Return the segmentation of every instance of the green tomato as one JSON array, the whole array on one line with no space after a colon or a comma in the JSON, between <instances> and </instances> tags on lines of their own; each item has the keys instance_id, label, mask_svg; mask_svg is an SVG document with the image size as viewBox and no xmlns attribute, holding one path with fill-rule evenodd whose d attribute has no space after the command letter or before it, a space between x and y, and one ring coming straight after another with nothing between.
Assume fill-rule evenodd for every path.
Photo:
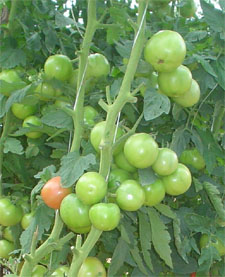
<instances>
[{"instance_id":1,"label":"green tomato","mask_svg":"<svg viewBox=\"0 0 225 277\"><path fill-rule=\"evenodd\" d=\"M125 180L119 187L116 192L116 201L120 208L127 211L135 211L139 209L144 204L145 200L145 193L143 189L140 185L139 183L134 180Z\"/></svg>"},{"instance_id":2,"label":"green tomato","mask_svg":"<svg viewBox=\"0 0 225 277\"><path fill-rule=\"evenodd\" d=\"M51 84L47 83L43 83L39 84L35 90L37 96L40 100L45 101L49 101L56 97L56 91L52 86Z\"/></svg>"},{"instance_id":3,"label":"green tomato","mask_svg":"<svg viewBox=\"0 0 225 277\"><path fill-rule=\"evenodd\" d=\"M34 114L37 110L37 107L33 105L22 104L20 103L14 103L11 108L13 114L18 118L23 120L24 119L29 116Z\"/></svg>"},{"instance_id":4,"label":"green tomato","mask_svg":"<svg viewBox=\"0 0 225 277\"><path fill-rule=\"evenodd\" d=\"M60 99L62 98L63 100L57 100L55 101L54 106L57 108L62 108L66 107L71 106L69 99L67 97L63 97L63 98L61 97Z\"/></svg>"},{"instance_id":5,"label":"green tomato","mask_svg":"<svg viewBox=\"0 0 225 277\"><path fill-rule=\"evenodd\" d=\"M90 138L91 143L94 148L96 151L96 152L100 153L100 144L104 134L106 123L106 121L101 121L95 125L91 131ZM122 148L123 148L123 144L121 144L117 146L115 150L114 148L113 154L116 155L120 152L121 152ZM119 127L118 127L116 136L116 140L117 140L124 134L123 130Z\"/></svg>"},{"instance_id":6,"label":"green tomato","mask_svg":"<svg viewBox=\"0 0 225 277\"><path fill-rule=\"evenodd\" d=\"M126 158L130 164L137 168L146 168L150 166L156 161L159 151L158 146L154 139L149 134L143 133L138 133L129 137L125 143L124 148L124 153Z\"/></svg>"},{"instance_id":7,"label":"green tomato","mask_svg":"<svg viewBox=\"0 0 225 277\"><path fill-rule=\"evenodd\" d=\"M42 124L41 119L36 116L30 116L26 118L25 118L22 125L24 127L32 127L32 125L35 126L41 126ZM27 132L25 135L30 138L34 139L39 138L42 136L42 132L36 131L30 131L32 132Z\"/></svg>"},{"instance_id":8,"label":"green tomato","mask_svg":"<svg viewBox=\"0 0 225 277\"><path fill-rule=\"evenodd\" d=\"M93 127L95 124L95 119L98 115L98 111L91 106L85 106L84 109L84 124L89 127Z\"/></svg>"},{"instance_id":9,"label":"green tomato","mask_svg":"<svg viewBox=\"0 0 225 277\"><path fill-rule=\"evenodd\" d=\"M78 276L76 277L106 277L106 271L103 264L102 263L98 258L94 257L89 257L85 259L85 260L81 266L80 271L79 269Z\"/></svg>"},{"instance_id":10,"label":"green tomato","mask_svg":"<svg viewBox=\"0 0 225 277\"><path fill-rule=\"evenodd\" d=\"M11 252L15 250L15 248L14 243L10 242L6 240L0 240L0 258L8 259L10 255Z\"/></svg>"},{"instance_id":11,"label":"green tomato","mask_svg":"<svg viewBox=\"0 0 225 277\"><path fill-rule=\"evenodd\" d=\"M55 270L52 274L51 276L62 277L67 277L69 272L69 267L67 266L61 266Z\"/></svg>"},{"instance_id":12,"label":"green tomato","mask_svg":"<svg viewBox=\"0 0 225 277\"><path fill-rule=\"evenodd\" d=\"M156 71L163 72L170 72L174 70L181 65L185 57L186 53L186 46L184 41L180 34L174 31L166 30L162 30L153 35L146 45L144 50L144 54L145 60L153 66Z\"/></svg>"},{"instance_id":13,"label":"green tomato","mask_svg":"<svg viewBox=\"0 0 225 277\"><path fill-rule=\"evenodd\" d=\"M187 150L183 151L179 159L180 161L186 165L190 165L197 169L198 170L204 169L205 167L205 163L204 159L198 150L195 148L196 149Z\"/></svg>"},{"instance_id":14,"label":"green tomato","mask_svg":"<svg viewBox=\"0 0 225 277\"><path fill-rule=\"evenodd\" d=\"M158 156L155 162L153 163L152 168L158 175L163 176L169 175L173 173L177 168L178 164L178 160L177 156L175 152L168 148L161 148L160 147Z\"/></svg>"},{"instance_id":15,"label":"green tomato","mask_svg":"<svg viewBox=\"0 0 225 277\"><path fill-rule=\"evenodd\" d=\"M190 107L194 105L199 101L200 97L200 89L198 83L194 80L192 78L191 86L189 90L184 93L184 95L177 97L172 98L174 102L178 104L183 107Z\"/></svg>"},{"instance_id":16,"label":"green tomato","mask_svg":"<svg viewBox=\"0 0 225 277\"><path fill-rule=\"evenodd\" d=\"M180 3L180 12L181 16L186 17L184 18L189 18L194 16L197 10L197 6L194 0L182 0Z\"/></svg>"},{"instance_id":17,"label":"green tomato","mask_svg":"<svg viewBox=\"0 0 225 277\"><path fill-rule=\"evenodd\" d=\"M48 271L47 268L41 265L36 265L33 270L31 276L32 277L44 277L45 273Z\"/></svg>"},{"instance_id":18,"label":"green tomato","mask_svg":"<svg viewBox=\"0 0 225 277\"><path fill-rule=\"evenodd\" d=\"M145 203L143 203L147 206L154 206L158 204L164 199L165 195L165 188L162 181L159 179L158 178L155 182L144 186L143 187L145 194Z\"/></svg>"},{"instance_id":19,"label":"green tomato","mask_svg":"<svg viewBox=\"0 0 225 277\"><path fill-rule=\"evenodd\" d=\"M128 172L122 169L118 168L111 170L109 177L108 184L108 190L111 192L115 192L118 187L119 187L121 183L129 179L131 179L131 174Z\"/></svg>"},{"instance_id":20,"label":"green tomato","mask_svg":"<svg viewBox=\"0 0 225 277\"><path fill-rule=\"evenodd\" d=\"M14 242L14 240L11 228L10 227L9 225L8 227L6 227L3 231L3 238L11 242Z\"/></svg>"},{"instance_id":21,"label":"green tomato","mask_svg":"<svg viewBox=\"0 0 225 277\"><path fill-rule=\"evenodd\" d=\"M27 213L23 215L21 222L21 225L24 230L28 228L31 222L34 217L33 213L31 212L32 213Z\"/></svg>"},{"instance_id":22,"label":"green tomato","mask_svg":"<svg viewBox=\"0 0 225 277\"><path fill-rule=\"evenodd\" d=\"M192 82L192 76L191 71L185 66L181 65L173 71L169 72L163 72L159 73L158 78L158 82L160 91L164 94L170 97L180 97L184 95L188 90L190 90Z\"/></svg>"},{"instance_id":23,"label":"green tomato","mask_svg":"<svg viewBox=\"0 0 225 277\"><path fill-rule=\"evenodd\" d=\"M119 168L131 173L135 173L137 170L137 168L136 168L129 163L125 156L123 151L122 150L119 154L114 157L114 158L116 164Z\"/></svg>"},{"instance_id":24,"label":"green tomato","mask_svg":"<svg viewBox=\"0 0 225 277\"><path fill-rule=\"evenodd\" d=\"M67 81L71 78L72 72L73 70L71 61L67 56L63 55L55 55L48 57L44 65L44 69L45 73L49 78L53 78L57 79L61 81Z\"/></svg>"},{"instance_id":25,"label":"green tomato","mask_svg":"<svg viewBox=\"0 0 225 277\"><path fill-rule=\"evenodd\" d=\"M63 221L67 226L68 228L77 233L84 233L89 232L91 224L89 217L89 211L90 207L79 200L76 194L72 193L68 195L62 200L60 207L60 215Z\"/></svg>"},{"instance_id":26,"label":"green tomato","mask_svg":"<svg viewBox=\"0 0 225 277\"><path fill-rule=\"evenodd\" d=\"M99 203L94 205L90 208L89 214L90 220L93 226L97 229L104 231L110 231L114 229L118 226L120 219L120 211L119 206L113 203Z\"/></svg>"},{"instance_id":27,"label":"green tomato","mask_svg":"<svg viewBox=\"0 0 225 277\"><path fill-rule=\"evenodd\" d=\"M190 188L192 180L191 174L188 168L184 165L180 163L178 163L178 166L175 172L174 172L170 175L162 177L162 180L165 187L166 193L170 195L176 196L184 193Z\"/></svg>"},{"instance_id":28,"label":"green tomato","mask_svg":"<svg viewBox=\"0 0 225 277\"><path fill-rule=\"evenodd\" d=\"M220 239L214 236L213 236L211 241L210 237L206 234L203 234L200 239L199 244L200 244L200 248L202 248L212 246L216 248L219 253L220 256L224 256L225 254L225 246Z\"/></svg>"},{"instance_id":29,"label":"green tomato","mask_svg":"<svg viewBox=\"0 0 225 277\"><path fill-rule=\"evenodd\" d=\"M19 206L14 205L8 198L1 198L0 201L0 224L4 226L11 226L15 225L21 221L23 213L22 208Z\"/></svg>"},{"instance_id":30,"label":"green tomato","mask_svg":"<svg viewBox=\"0 0 225 277\"><path fill-rule=\"evenodd\" d=\"M104 55L97 53L96 54L92 54L88 56L88 61L87 74L87 78L93 77L97 78L108 75L110 71L110 66L108 61Z\"/></svg>"}]
</instances>

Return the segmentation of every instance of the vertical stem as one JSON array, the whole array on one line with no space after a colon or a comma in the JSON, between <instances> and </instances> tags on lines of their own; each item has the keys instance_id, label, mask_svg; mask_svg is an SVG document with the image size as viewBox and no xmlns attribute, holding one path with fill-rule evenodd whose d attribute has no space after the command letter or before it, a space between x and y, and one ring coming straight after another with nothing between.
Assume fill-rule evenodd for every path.
<instances>
[{"instance_id":1,"label":"vertical stem","mask_svg":"<svg viewBox=\"0 0 225 277\"><path fill-rule=\"evenodd\" d=\"M11 34L14 32L15 24L15 20L18 7L21 1L19 0L11 0L11 7L9 17L9 21L8 25L9 31Z\"/></svg>"}]
</instances>

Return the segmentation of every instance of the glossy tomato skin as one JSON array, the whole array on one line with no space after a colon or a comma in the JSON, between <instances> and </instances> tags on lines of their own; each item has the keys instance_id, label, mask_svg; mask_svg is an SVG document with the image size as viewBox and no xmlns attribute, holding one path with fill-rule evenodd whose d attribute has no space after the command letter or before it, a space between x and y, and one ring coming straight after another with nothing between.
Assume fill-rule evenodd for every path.
<instances>
[{"instance_id":1,"label":"glossy tomato skin","mask_svg":"<svg viewBox=\"0 0 225 277\"><path fill-rule=\"evenodd\" d=\"M145 133L138 133L129 137L124 146L124 153L126 158L130 164L137 168L146 168L152 165L156 160L159 152L157 143L155 141L149 134Z\"/></svg>"},{"instance_id":2,"label":"glossy tomato skin","mask_svg":"<svg viewBox=\"0 0 225 277\"><path fill-rule=\"evenodd\" d=\"M182 96L176 97L173 98L173 101L183 107L190 107L194 105L199 102L200 96L200 89L198 83L194 80L192 78L192 81L190 89L183 94Z\"/></svg>"},{"instance_id":3,"label":"glossy tomato skin","mask_svg":"<svg viewBox=\"0 0 225 277\"><path fill-rule=\"evenodd\" d=\"M85 233L89 231L90 229L91 223L89 218L89 214L90 206L87 205L82 202L78 199L76 194L72 193L71 193L64 198L61 203L60 210L60 215L64 223L66 224L68 228L75 232L81 233Z\"/></svg>"},{"instance_id":4,"label":"glossy tomato skin","mask_svg":"<svg viewBox=\"0 0 225 277\"><path fill-rule=\"evenodd\" d=\"M41 119L36 116L32 115L27 117L26 117L23 122L22 127L32 127L32 125L37 126L41 126L42 124ZM39 138L41 137L43 133L38 131L30 131L32 132L27 132L25 135L29 138L30 138L34 139Z\"/></svg>"},{"instance_id":5,"label":"glossy tomato skin","mask_svg":"<svg viewBox=\"0 0 225 277\"><path fill-rule=\"evenodd\" d=\"M181 7L180 5L180 13L183 17L188 18L192 17L194 16L197 9L197 7L194 0L182 0L180 3Z\"/></svg>"},{"instance_id":6,"label":"glossy tomato skin","mask_svg":"<svg viewBox=\"0 0 225 277\"><path fill-rule=\"evenodd\" d=\"M183 151L179 159L180 161L186 165L190 165L197 169L197 170L201 170L205 168L205 163L204 159L200 153L196 148L192 149Z\"/></svg>"},{"instance_id":7,"label":"glossy tomato skin","mask_svg":"<svg viewBox=\"0 0 225 277\"><path fill-rule=\"evenodd\" d=\"M98 115L98 114L97 110L93 108L94 107L88 105L84 107L84 124L89 127L93 127L95 124L95 119Z\"/></svg>"},{"instance_id":8,"label":"glossy tomato skin","mask_svg":"<svg viewBox=\"0 0 225 277\"><path fill-rule=\"evenodd\" d=\"M115 162L116 164L119 168L131 173L133 173L137 171L137 168L130 164L126 158L123 151L122 151L114 157Z\"/></svg>"},{"instance_id":9,"label":"glossy tomato skin","mask_svg":"<svg viewBox=\"0 0 225 277\"><path fill-rule=\"evenodd\" d=\"M10 242L14 242L12 231L10 227L11 226L9 226L5 228L3 232L3 238Z\"/></svg>"},{"instance_id":10,"label":"glossy tomato skin","mask_svg":"<svg viewBox=\"0 0 225 277\"><path fill-rule=\"evenodd\" d=\"M89 215L89 217L92 224L95 228L104 231L110 231L114 229L118 226L120 219L120 211L119 206L113 203L99 203L94 205L90 208Z\"/></svg>"},{"instance_id":11,"label":"glossy tomato skin","mask_svg":"<svg viewBox=\"0 0 225 277\"><path fill-rule=\"evenodd\" d=\"M10 252L11 252L15 250L15 247L13 243L6 240L0 240L0 258L3 258L8 259L10 255L9 256Z\"/></svg>"},{"instance_id":12,"label":"glossy tomato skin","mask_svg":"<svg viewBox=\"0 0 225 277\"><path fill-rule=\"evenodd\" d=\"M119 187L121 183L129 179L131 179L131 174L128 172L122 169L118 168L111 170L109 177L108 186L108 190L111 192L115 192L118 187Z\"/></svg>"},{"instance_id":13,"label":"glossy tomato skin","mask_svg":"<svg viewBox=\"0 0 225 277\"><path fill-rule=\"evenodd\" d=\"M34 114L37 110L37 107L33 105L29 105L20 103L14 103L11 108L13 114L18 118L23 120L24 119L29 116Z\"/></svg>"},{"instance_id":14,"label":"glossy tomato skin","mask_svg":"<svg viewBox=\"0 0 225 277\"><path fill-rule=\"evenodd\" d=\"M71 193L71 188L64 188L62 187L61 178L60 176L56 176L56 177L51 178L43 187L41 191L41 196L45 204L49 207L55 209L59 209L60 207L60 205L64 197Z\"/></svg>"},{"instance_id":15,"label":"glossy tomato skin","mask_svg":"<svg viewBox=\"0 0 225 277\"><path fill-rule=\"evenodd\" d=\"M163 176L169 175L173 173L177 168L178 164L178 160L177 156L175 152L168 148L159 148L159 153L157 158L155 162L153 163L152 168L158 175Z\"/></svg>"},{"instance_id":16,"label":"glossy tomato skin","mask_svg":"<svg viewBox=\"0 0 225 277\"><path fill-rule=\"evenodd\" d=\"M165 187L166 193L170 195L176 196L184 193L190 188L192 180L191 174L188 168L184 165L180 163L178 163L178 166L175 172L174 172L170 175L162 177L162 180Z\"/></svg>"},{"instance_id":17,"label":"glossy tomato skin","mask_svg":"<svg viewBox=\"0 0 225 277\"><path fill-rule=\"evenodd\" d=\"M152 36L145 46L144 53L145 60L153 66L156 71L161 72L170 72L174 70L181 65L185 57L186 53L186 46L184 41L180 34L176 32L168 30L162 30Z\"/></svg>"},{"instance_id":18,"label":"glossy tomato skin","mask_svg":"<svg viewBox=\"0 0 225 277\"><path fill-rule=\"evenodd\" d=\"M14 205L8 198L1 198L0 201L0 224L4 226L11 226L15 225L21 221L23 213L22 208L19 206Z\"/></svg>"},{"instance_id":19,"label":"glossy tomato skin","mask_svg":"<svg viewBox=\"0 0 225 277\"><path fill-rule=\"evenodd\" d=\"M67 266L61 266L55 270L52 274L51 276L61 277L65 277L68 276L69 271L69 267Z\"/></svg>"},{"instance_id":20,"label":"glossy tomato skin","mask_svg":"<svg viewBox=\"0 0 225 277\"><path fill-rule=\"evenodd\" d=\"M125 180L120 186L117 190L116 193L116 201L119 207L124 210L129 211L135 211L139 209L144 204L145 200L145 194L143 189L140 185L139 183L134 180Z\"/></svg>"},{"instance_id":21,"label":"glossy tomato skin","mask_svg":"<svg viewBox=\"0 0 225 277\"><path fill-rule=\"evenodd\" d=\"M220 239L214 236L212 237L213 241L210 241L210 239L208 235L207 234L203 234L200 239L199 244L200 244L200 248L209 247L207 246L212 246L216 248L219 253L220 256L224 256L225 254L225 246Z\"/></svg>"},{"instance_id":22,"label":"glossy tomato skin","mask_svg":"<svg viewBox=\"0 0 225 277\"><path fill-rule=\"evenodd\" d=\"M103 264L102 263L98 258L94 257L87 257L81 266L80 271L79 269L78 276L76 277L86 277L84 276L91 277L98 277L96 276L102 277L106 277L106 271Z\"/></svg>"},{"instance_id":23,"label":"glossy tomato skin","mask_svg":"<svg viewBox=\"0 0 225 277\"><path fill-rule=\"evenodd\" d=\"M40 84L39 84L36 89L35 92L38 98L43 101L49 101L53 99L56 95L56 91L52 86L50 83L45 82Z\"/></svg>"},{"instance_id":24,"label":"glossy tomato skin","mask_svg":"<svg viewBox=\"0 0 225 277\"><path fill-rule=\"evenodd\" d=\"M36 265L33 270L31 276L32 277L44 277L44 275L47 271L47 268L41 265Z\"/></svg>"},{"instance_id":25,"label":"glossy tomato skin","mask_svg":"<svg viewBox=\"0 0 225 277\"><path fill-rule=\"evenodd\" d=\"M44 69L45 73L49 78L53 78L57 79L61 81L66 81L70 79L73 70L71 61L67 56L63 55L54 55L49 57L48 58L44 65Z\"/></svg>"},{"instance_id":26,"label":"glossy tomato skin","mask_svg":"<svg viewBox=\"0 0 225 277\"><path fill-rule=\"evenodd\" d=\"M87 75L88 78L93 77L99 78L99 77L108 75L110 71L110 66L108 61L104 55L97 53L96 54L92 54L88 56L88 60Z\"/></svg>"},{"instance_id":27,"label":"glossy tomato skin","mask_svg":"<svg viewBox=\"0 0 225 277\"><path fill-rule=\"evenodd\" d=\"M147 185L143 186L143 189L145 193L145 200L144 204L147 206L154 206L158 204L164 199L165 195L165 188L162 181L159 179L158 178L155 182Z\"/></svg>"},{"instance_id":28,"label":"glossy tomato skin","mask_svg":"<svg viewBox=\"0 0 225 277\"><path fill-rule=\"evenodd\" d=\"M80 199L84 204L88 205L92 205L99 202L103 199L106 194L107 190L107 185L105 180L99 173L95 172L87 172L81 176L76 184L76 192L78 199Z\"/></svg>"},{"instance_id":29,"label":"glossy tomato skin","mask_svg":"<svg viewBox=\"0 0 225 277\"><path fill-rule=\"evenodd\" d=\"M188 90L190 90L192 82L192 76L191 71L185 66L181 65L173 71L169 72L163 72L159 73L158 78L158 83L160 91L164 94L170 97L180 97L184 95Z\"/></svg>"},{"instance_id":30,"label":"glossy tomato skin","mask_svg":"<svg viewBox=\"0 0 225 277\"><path fill-rule=\"evenodd\" d=\"M21 222L21 225L24 230L28 228L31 222L34 217L33 213L31 212L32 213L27 213L23 215Z\"/></svg>"}]
</instances>

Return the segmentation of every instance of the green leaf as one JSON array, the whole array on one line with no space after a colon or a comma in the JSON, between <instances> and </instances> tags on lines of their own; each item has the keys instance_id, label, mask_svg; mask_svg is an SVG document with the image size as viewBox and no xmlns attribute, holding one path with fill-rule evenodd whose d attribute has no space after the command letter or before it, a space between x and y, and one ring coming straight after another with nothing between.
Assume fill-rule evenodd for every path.
<instances>
[{"instance_id":1,"label":"green leaf","mask_svg":"<svg viewBox=\"0 0 225 277\"><path fill-rule=\"evenodd\" d=\"M34 233L37 226L37 223L35 219L32 219L31 223L30 224L26 230L22 232L21 236L20 237L20 242L22 250L22 254L27 253L31 250L30 249L33 236Z\"/></svg>"},{"instance_id":2,"label":"green leaf","mask_svg":"<svg viewBox=\"0 0 225 277\"><path fill-rule=\"evenodd\" d=\"M188 131L182 126L178 127L174 133L173 132L172 140L170 148L177 153L178 157L186 148L186 147L190 140L190 135Z\"/></svg>"},{"instance_id":3,"label":"green leaf","mask_svg":"<svg viewBox=\"0 0 225 277\"><path fill-rule=\"evenodd\" d=\"M5 115L6 111L5 107L7 99L4 95L0 94L0 118L1 118Z\"/></svg>"},{"instance_id":4,"label":"green leaf","mask_svg":"<svg viewBox=\"0 0 225 277\"><path fill-rule=\"evenodd\" d=\"M31 50L37 51L36 52L40 50L42 46L41 42L41 38L39 34L40 33L36 33L32 34L28 39L27 37L27 47Z\"/></svg>"},{"instance_id":5,"label":"green leaf","mask_svg":"<svg viewBox=\"0 0 225 277\"><path fill-rule=\"evenodd\" d=\"M42 122L47 125L50 126L58 128L66 128L70 130L71 130L73 126L73 122L71 116L70 116L62 110L53 110L46 114L42 117Z\"/></svg>"},{"instance_id":6,"label":"green leaf","mask_svg":"<svg viewBox=\"0 0 225 277\"><path fill-rule=\"evenodd\" d=\"M217 74L218 77L217 80L220 86L225 90L225 77L224 73L225 69L225 56L221 56L221 57L217 59L215 64L214 65L214 69Z\"/></svg>"},{"instance_id":7,"label":"green leaf","mask_svg":"<svg viewBox=\"0 0 225 277\"><path fill-rule=\"evenodd\" d=\"M115 276L117 272L122 266L124 263L126 257L129 251L129 248L127 243L120 237L118 240L118 242L113 254L111 262L109 268L108 272L108 276Z\"/></svg>"},{"instance_id":8,"label":"green leaf","mask_svg":"<svg viewBox=\"0 0 225 277\"><path fill-rule=\"evenodd\" d=\"M116 43L116 49L118 53L119 53L121 57L125 58L129 58L130 56L131 50L133 45L133 41L125 40L127 41L123 41L123 43Z\"/></svg>"},{"instance_id":9,"label":"green leaf","mask_svg":"<svg viewBox=\"0 0 225 277\"><path fill-rule=\"evenodd\" d=\"M49 27L44 30L45 38L45 45L48 50L50 53L54 51L55 48L58 41L57 36L55 30L50 27Z\"/></svg>"},{"instance_id":10,"label":"green leaf","mask_svg":"<svg viewBox=\"0 0 225 277\"><path fill-rule=\"evenodd\" d=\"M62 179L62 183L64 187L71 187L78 179L84 172L86 170L91 166L89 165L94 165L96 162L95 155L91 154L89 154L85 156L80 156L78 152L70 152L62 158L61 162L61 166L58 172L58 174Z\"/></svg>"},{"instance_id":11,"label":"green leaf","mask_svg":"<svg viewBox=\"0 0 225 277\"><path fill-rule=\"evenodd\" d=\"M159 204L154 207L162 214L167 217L172 219L176 219L176 215L171 209L168 205L163 204Z\"/></svg>"},{"instance_id":12,"label":"green leaf","mask_svg":"<svg viewBox=\"0 0 225 277\"><path fill-rule=\"evenodd\" d=\"M217 78L217 74L215 72L213 68L210 64L209 61L208 61L201 56L197 55L193 55L197 62L200 63L205 70L207 72L211 75Z\"/></svg>"},{"instance_id":13,"label":"green leaf","mask_svg":"<svg viewBox=\"0 0 225 277\"><path fill-rule=\"evenodd\" d=\"M185 36L185 40L192 42L200 41L200 40L204 39L208 35L207 31L203 30L196 30L198 31L187 32L189 33Z\"/></svg>"},{"instance_id":14,"label":"green leaf","mask_svg":"<svg viewBox=\"0 0 225 277\"><path fill-rule=\"evenodd\" d=\"M133 258L137 264L139 269L144 275L148 276L148 273L145 267L145 266L142 261L142 257L140 255L139 250L137 246L134 247L134 248L130 250L131 254Z\"/></svg>"},{"instance_id":15,"label":"green leaf","mask_svg":"<svg viewBox=\"0 0 225 277\"><path fill-rule=\"evenodd\" d=\"M200 267L199 266L199 271L204 271L208 272L209 271L212 264L213 264L214 260L218 260L219 261L221 259L218 252L216 248L211 245L210 246L202 248L201 251L201 255L199 259L198 258L198 263Z\"/></svg>"},{"instance_id":16,"label":"green leaf","mask_svg":"<svg viewBox=\"0 0 225 277\"><path fill-rule=\"evenodd\" d=\"M211 202L215 209L220 219L221 218L224 222L225 220L225 209L223 204L222 199L223 196L219 197L220 193L216 187L212 184L208 182L204 182L203 186L209 197Z\"/></svg>"},{"instance_id":17,"label":"green leaf","mask_svg":"<svg viewBox=\"0 0 225 277\"><path fill-rule=\"evenodd\" d=\"M165 95L159 93L154 89L147 89L144 96L144 117L146 121L148 121L154 119L158 117L162 114L164 113L168 114L170 110L170 102L169 98Z\"/></svg>"},{"instance_id":18,"label":"green leaf","mask_svg":"<svg viewBox=\"0 0 225 277\"><path fill-rule=\"evenodd\" d=\"M75 24L74 20L70 19L72 18L66 17L61 13L57 11L55 13L55 23L57 27L61 28L65 27L69 25L75 25Z\"/></svg>"},{"instance_id":19,"label":"green leaf","mask_svg":"<svg viewBox=\"0 0 225 277\"><path fill-rule=\"evenodd\" d=\"M193 184L194 182L196 192L198 192L202 190L203 189L203 185L197 178L193 177Z\"/></svg>"},{"instance_id":20,"label":"green leaf","mask_svg":"<svg viewBox=\"0 0 225 277\"><path fill-rule=\"evenodd\" d=\"M158 178L152 168L150 167L151 168L139 169L138 168L138 172L139 180L142 186L151 184L157 180Z\"/></svg>"},{"instance_id":21,"label":"green leaf","mask_svg":"<svg viewBox=\"0 0 225 277\"><path fill-rule=\"evenodd\" d=\"M171 238L166 226L160 218L158 214L154 208L149 208L148 213L150 220L151 224L152 236L152 242L155 250L163 261L171 268L173 268L173 266L171 256L171 249L169 243L171 239Z\"/></svg>"},{"instance_id":22,"label":"green leaf","mask_svg":"<svg viewBox=\"0 0 225 277\"><path fill-rule=\"evenodd\" d=\"M141 247L141 251L143 255L144 260L149 269L153 272L153 267L151 258L150 254L151 246L151 228L147 215L139 211L138 210L139 226L139 235Z\"/></svg>"},{"instance_id":23,"label":"green leaf","mask_svg":"<svg viewBox=\"0 0 225 277\"><path fill-rule=\"evenodd\" d=\"M21 49L17 48L7 48L6 50L1 52L0 60L0 64L2 68L13 68L19 65L24 66L26 65L26 56L25 52Z\"/></svg>"},{"instance_id":24,"label":"green leaf","mask_svg":"<svg viewBox=\"0 0 225 277\"><path fill-rule=\"evenodd\" d=\"M113 26L112 27L108 27L107 30L107 37L106 37L108 45L109 44L113 44L119 40L120 39L120 35L121 33L120 28Z\"/></svg>"},{"instance_id":25,"label":"green leaf","mask_svg":"<svg viewBox=\"0 0 225 277\"><path fill-rule=\"evenodd\" d=\"M211 223L211 219L210 218L206 216L202 216L194 213L188 213L190 214L186 214L184 218L190 230L197 232L205 233L210 234L210 232L209 227Z\"/></svg>"},{"instance_id":26,"label":"green leaf","mask_svg":"<svg viewBox=\"0 0 225 277\"><path fill-rule=\"evenodd\" d=\"M177 218L173 220L173 225L174 235L175 245L179 254L183 259L187 264L188 262L187 256L186 254L184 240L182 239L181 241L181 235L180 220Z\"/></svg>"},{"instance_id":27,"label":"green leaf","mask_svg":"<svg viewBox=\"0 0 225 277\"><path fill-rule=\"evenodd\" d=\"M10 152L13 153L20 155L24 154L23 147L20 141L14 138L7 138L4 144L4 147L3 152L6 153Z\"/></svg>"}]
</instances>

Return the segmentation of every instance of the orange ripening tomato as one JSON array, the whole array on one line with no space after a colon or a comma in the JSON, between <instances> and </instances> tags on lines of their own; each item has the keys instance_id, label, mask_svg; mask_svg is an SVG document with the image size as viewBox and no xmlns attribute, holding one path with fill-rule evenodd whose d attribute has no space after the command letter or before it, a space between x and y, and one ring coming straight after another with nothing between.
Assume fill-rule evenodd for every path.
<instances>
[{"instance_id":1,"label":"orange ripening tomato","mask_svg":"<svg viewBox=\"0 0 225 277\"><path fill-rule=\"evenodd\" d=\"M71 188L63 188L61 182L61 178L60 176L56 176L49 180L43 187L41 191L41 196L46 205L54 209L59 209L60 207L60 205L65 196L66 196L72 192Z\"/></svg>"}]
</instances>

